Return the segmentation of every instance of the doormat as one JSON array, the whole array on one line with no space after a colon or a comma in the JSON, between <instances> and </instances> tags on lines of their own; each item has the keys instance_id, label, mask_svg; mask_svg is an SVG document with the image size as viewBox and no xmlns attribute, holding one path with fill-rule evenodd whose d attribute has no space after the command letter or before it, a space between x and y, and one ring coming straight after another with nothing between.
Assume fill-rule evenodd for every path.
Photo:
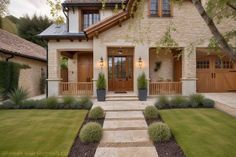
<instances>
[{"instance_id":1,"label":"doormat","mask_svg":"<svg viewBox=\"0 0 236 157\"><path fill-rule=\"evenodd\" d=\"M115 91L115 94L124 94L128 92L125 91Z\"/></svg>"}]
</instances>

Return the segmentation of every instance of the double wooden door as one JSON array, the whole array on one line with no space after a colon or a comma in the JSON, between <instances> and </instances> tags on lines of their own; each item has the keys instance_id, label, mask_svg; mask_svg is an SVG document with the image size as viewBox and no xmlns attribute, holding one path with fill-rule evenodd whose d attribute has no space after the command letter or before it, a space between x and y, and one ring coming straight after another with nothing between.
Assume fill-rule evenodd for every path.
<instances>
[{"instance_id":1,"label":"double wooden door","mask_svg":"<svg viewBox=\"0 0 236 157\"><path fill-rule=\"evenodd\" d=\"M210 56L201 56L197 57L197 91L200 92L223 92L236 91L236 64L231 61L228 57L223 57L219 58L218 56L214 55Z\"/></svg>"},{"instance_id":2,"label":"double wooden door","mask_svg":"<svg viewBox=\"0 0 236 157\"><path fill-rule=\"evenodd\" d=\"M108 56L108 63L109 67L108 72L108 90L110 91L121 92L132 91L133 89L133 56L129 55L111 55L113 56Z\"/></svg>"}]
</instances>

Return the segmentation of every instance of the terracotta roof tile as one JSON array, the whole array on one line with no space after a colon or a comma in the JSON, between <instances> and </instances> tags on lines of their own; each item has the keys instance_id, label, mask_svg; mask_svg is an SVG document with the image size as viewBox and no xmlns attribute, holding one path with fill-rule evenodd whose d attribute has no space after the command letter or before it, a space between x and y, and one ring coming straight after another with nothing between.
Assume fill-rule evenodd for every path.
<instances>
[{"instance_id":1,"label":"terracotta roof tile","mask_svg":"<svg viewBox=\"0 0 236 157\"><path fill-rule=\"evenodd\" d=\"M16 54L40 59L42 60L46 60L46 50L42 47L38 45L28 41L14 34L8 32L4 30L0 29L0 51L6 51L12 53L16 53Z\"/></svg>"},{"instance_id":2,"label":"terracotta roof tile","mask_svg":"<svg viewBox=\"0 0 236 157\"><path fill-rule=\"evenodd\" d=\"M65 0L64 4L65 3L101 3L101 0ZM117 2L121 3L123 1L121 0L106 0L106 3L117 3ZM125 1L127 0L123 0Z\"/></svg>"}]
</instances>

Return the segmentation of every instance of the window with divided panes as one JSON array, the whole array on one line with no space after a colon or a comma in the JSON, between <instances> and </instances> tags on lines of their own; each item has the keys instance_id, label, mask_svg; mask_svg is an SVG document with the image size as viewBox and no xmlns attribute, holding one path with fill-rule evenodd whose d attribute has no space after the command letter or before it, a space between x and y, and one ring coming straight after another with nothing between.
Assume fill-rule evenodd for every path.
<instances>
[{"instance_id":1,"label":"window with divided panes","mask_svg":"<svg viewBox=\"0 0 236 157\"><path fill-rule=\"evenodd\" d=\"M172 10L171 9L171 0L149 0L149 15L155 17L171 17Z\"/></svg>"}]
</instances>

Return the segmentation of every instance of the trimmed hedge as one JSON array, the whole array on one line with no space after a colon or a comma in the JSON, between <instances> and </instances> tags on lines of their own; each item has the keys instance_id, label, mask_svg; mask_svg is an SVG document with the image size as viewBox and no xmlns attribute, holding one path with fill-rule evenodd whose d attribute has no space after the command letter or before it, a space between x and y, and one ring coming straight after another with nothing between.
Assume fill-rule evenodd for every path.
<instances>
[{"instance_id":1,"label":"trimmed hedge","mask_svg":"<svg viewBox=\"0 0 236 157\"><path fill-rule=\"evenodd\" d=\"M88 123L82 127L81 131L80 132L79 136L82 142L86 143L90 143L99 142L101 140L103 133L102 126L99 124L95 122L90 122Z\"/></svg>"},{"instance_id":2,"label":"trimmed hedge","mask_svg":"<svg viewBox=\"0 0 236 157\"><path fill-rule=\"evenodd\" d=\"M2 103L4 104L0 105L0 109L87 109L91 108L93 104L91 100L88 98L86 97L85 99L84 97L74 101L73 104L64 104L64 102L60 102L56 97L49 97L48 99L36 100L25 100L23 101L19 104L14 104L12 101L8 100Z\"/></svg>"},{"instance_id":3,"label":"trimmed hedge","mask_svg":"<svg viewBox=\"0 0 236 157\"><path fill-rule=\"evenodd\" d=\"M159 109L164 109L181 108L213 108L215 103L213 100L205 98L203 95L198 94L194 94L190 96L189 97L189 98L182 96L176 96L172 98L169 100L166 96L162 96L156 101L155 106Z\"/></svg>"},{"instance_id":4,"label":"trimmed hedge","mask_svg":"<svg viewBox=\"0 0 236 157\"><path fill-rule=\"evenodd\" d=\"M3 89L3 97L6 98L7 98L8 93L9 93L18 88L18 84L19 80L20 70L23 69L30 68L30 67L26 65L22 65L17 63L12 62L0 61L0 76L4 76L5 77L0 77L0 89Z\"/></svg>"}]
</instances>

